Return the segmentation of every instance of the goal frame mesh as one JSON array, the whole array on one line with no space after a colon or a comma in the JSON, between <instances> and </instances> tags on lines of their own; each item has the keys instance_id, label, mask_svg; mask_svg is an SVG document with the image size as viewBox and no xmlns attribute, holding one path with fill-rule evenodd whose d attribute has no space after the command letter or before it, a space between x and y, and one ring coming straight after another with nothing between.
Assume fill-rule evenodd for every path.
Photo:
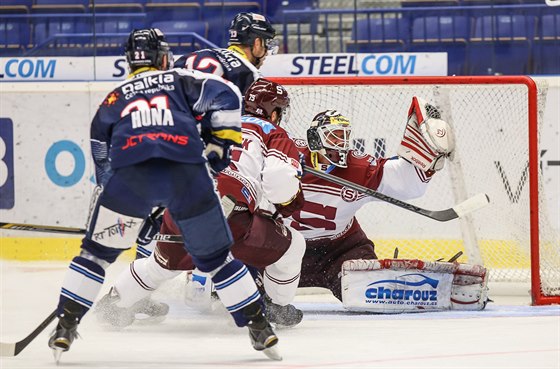
<instances>
[{"instance_id":1,"label":"goal frame mesh","mask_svg":"<svg viewBox=\"0 0 560 369\"><path fill-rule=\"evenodd\" d=\"M530 212L530 240L531 292L533 305L560 304L560 296L551 296L543 294L541 287L541 277L539 271L540 266L539 233L539 178L538 117L538 87L534 80L527 76L473 76L467 77L453 76L451 77L301 77L269 78L280 84L288 86L320 85L331 86L358 85L487 85L494 84L503 85L508 84L523 85L527 87L528 129L529 192Z\"/></svg>"}]
</instances>

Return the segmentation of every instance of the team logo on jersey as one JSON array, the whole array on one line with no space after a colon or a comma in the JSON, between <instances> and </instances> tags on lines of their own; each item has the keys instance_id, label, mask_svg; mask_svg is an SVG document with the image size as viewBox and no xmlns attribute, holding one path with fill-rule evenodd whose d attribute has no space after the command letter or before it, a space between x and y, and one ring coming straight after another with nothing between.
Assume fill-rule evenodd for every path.
<instances>
[{"instance_id":1,"label":"team logo on jersey","mask_svg":"<svg viewBox=\"0 0 560 369\"><path fill-rule=\"evenodd\" d=\"M357 197L358 197L358 193L356 190L348 188L349 187L343 187L341 190L341 198L346 202L351 202L356 201Z\"/></svg>"},{"instance_id":2,"label":"team logo on jersey","mask_svg":"<svg viewBox=\"0 0 560 369\"><path fill-rule=\"evenodd\" d=\"M368 155L365 151L359 150L351 150L351 155L354 157L359 159L362 158L366 157Z\"/></svg>"},{"instance_id":3,"label":"team logo on jersey","mask_svg":"<svg viewBox=\"0 0 560 369\"><path fill-rule=\"evenodd\" d=\"M305 140L301 139L293 139L294 143L296 146L297 147L303 148L307 147L307 142Z\"/></svg>"},{"instance_id":4,"label":"team logo on jersey","mask_svg":"<svg viewBox=\"0 0 560 369\"><path fill-rule=\"evenodd\" d=\"M111 92L103 102L103 105L110 106L114 104L118 101L119 96L120 96L118 92Z\"/></svg>"}]
</instances>

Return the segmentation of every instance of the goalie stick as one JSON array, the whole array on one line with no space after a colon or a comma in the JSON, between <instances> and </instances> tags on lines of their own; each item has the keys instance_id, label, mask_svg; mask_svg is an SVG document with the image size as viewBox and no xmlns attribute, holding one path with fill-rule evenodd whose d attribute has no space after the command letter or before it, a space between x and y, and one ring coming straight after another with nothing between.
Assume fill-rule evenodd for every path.
<instances>
[{"instance_id":1,"label":"goalie stick","mask_svg":"<svg viewBox=\"0 0 560 369\"><path fill-rule=\"evenodd\" d=\"M22 340L15 343L0 343L0 357L12 357L16 356L24 349L56 318L57 314L56 308L46 319L35 328L35 330Z\"/></svg>"},{"instance_id":2,"label":"goalie stick","mask_svg":"<svg viewBox=\"0 0 560 369\"><path fill-rule=\"evenodd\" d=\"M394 205L427 217L436 220L443 222L458 218L488 205L490 201L488 195L482 193L474 196L448 209L436 211L427 210L380 193L371 189L321 171L315 169L308 166L304 166L304 171L331 182L357 191L368 195L380 200Z\"/></svg>"}]
</instances>

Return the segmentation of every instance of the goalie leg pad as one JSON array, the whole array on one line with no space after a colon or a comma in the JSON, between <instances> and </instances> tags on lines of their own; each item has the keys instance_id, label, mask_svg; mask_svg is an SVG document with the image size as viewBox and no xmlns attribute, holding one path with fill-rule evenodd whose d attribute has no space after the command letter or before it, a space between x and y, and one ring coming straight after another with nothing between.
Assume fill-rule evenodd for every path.
<instances>
[{"instance_id":1,"label":"goalie leg pad","mask_svg":"<svg viewBox=\"0 0 560 369\"><path fill-rule=\"evenodd\" d=\"M479 310L483 309L487 300L486 288L487 276L486 269L480 266L443 262L426 262L419 260L408 260L387 259L383 260L350 260L344 263L342 270L342 300L345 308L356 311L366 311L378 313L395 313L437 311L454 309L467 310Z\"/></svg>"},{"instance_id":2,"label":"goalie leg pad","mask_svg":"<svg viewBox=\"0 0 560 369\"><path fill-rule=\"evenodd\" d=\"M488 301L488 289L487 285L488 281L488 273L486 269L477 265L460 264L458 269L454 277L451 295L451 310L482 310L485 308Z\"/></svg>"}]
</instances>

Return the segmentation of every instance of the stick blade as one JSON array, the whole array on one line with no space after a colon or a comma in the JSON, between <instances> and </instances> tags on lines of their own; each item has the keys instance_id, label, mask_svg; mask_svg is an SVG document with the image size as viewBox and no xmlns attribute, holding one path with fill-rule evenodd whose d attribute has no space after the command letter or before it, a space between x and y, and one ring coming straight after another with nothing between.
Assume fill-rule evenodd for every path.
<instances>
[{"instance_id":1,"label":"stick blade","mask_svg":"<svg viewBox=\"0 0 560 369\"><path fill-rule=\"evenodd\" d=\"M476 195L453 207L453 209L456 213L458 217L464 216L472 212L480 209L488 205L490 202L488 195L481 193Z\"/></svg>"},{"instance_id":2,"label":"stick blade","mask_svg":"<svg viewBox=\"0 0 560 369\"><path fill-rule=\"evenodd\" d=\"M16 352L15 351L16 347L16 343L0 343L0 357L11 357L16 356Z\"/></svg>"}]
</instances>

